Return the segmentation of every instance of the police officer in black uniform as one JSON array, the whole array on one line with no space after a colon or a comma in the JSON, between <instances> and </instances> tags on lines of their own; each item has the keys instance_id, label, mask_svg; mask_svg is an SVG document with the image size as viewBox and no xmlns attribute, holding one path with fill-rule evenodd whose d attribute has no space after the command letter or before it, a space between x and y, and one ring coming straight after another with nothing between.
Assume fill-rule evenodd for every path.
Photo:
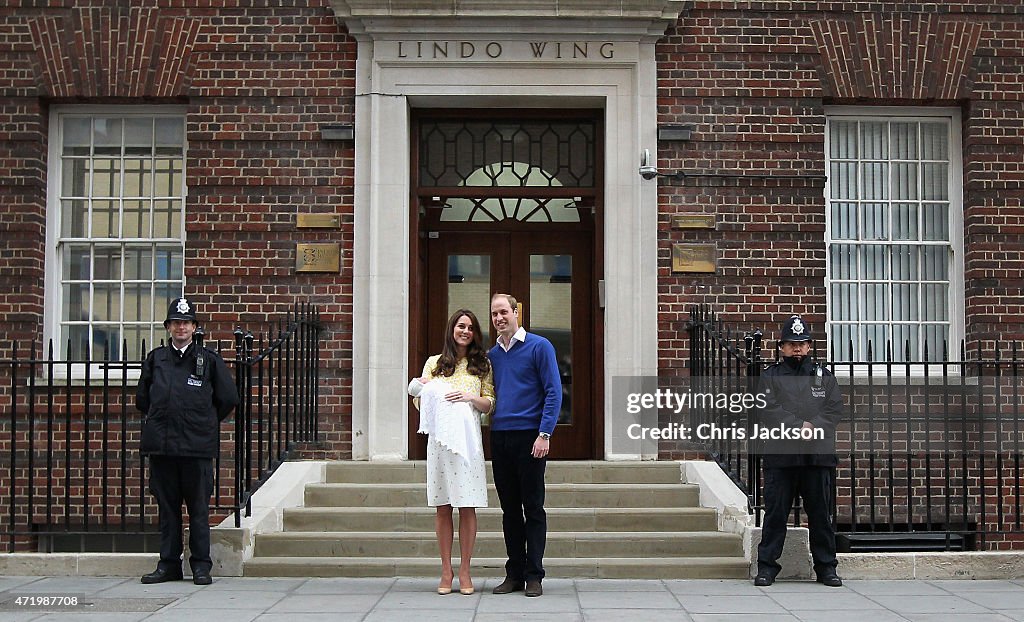
<instances>
[{"instance_id":1,"label":"police officer in black uniform","mask_svg":"<svg viewBox=\"0 0 1024 622\"><path fill-rule=\"evenodd\" d=\"M159 505L160 559L156 571L142 576L142 583L149 584L182 579L182 501L188 507L190 559L193 581L197 585L210 585L212 564L210 553L209 502L214 486L213 459L218 452L220 422L225 419L239 402L236 386L227 366L218 354L193 340L197 327L195 305L184 297L171 302L164 324L170 335L169 344L151 351L144 362L136 394L136 407L145 414L141 445L142 453L149 457L150 490Z\"/></svg>"},{"instance_id":2,"label":"police officer in black uniform","mask_svg":"<svg viewBox=\"0 0 1024 622\"><path fill-rule=\"evenodd\" d=\"M764 512L761 540L758 549L758 571L754 582L755 586L771 586L781 568L778 559L782 553L786 535L788 517L797 494L802 498L809 528L810 547L817 581L831 587L843 586L837 571L835 535L831 509L835 486L835 431L843 412L843 398L834 376L810 358L812 336L809 324L797 315L793 315L782 325L780 343L781 360L762 372L760 389L765 399L765 407L760 410L758 424L765 430L777 432L778 439L766 442L763 459L764 477Z\"/></svg>"}]
</instances>

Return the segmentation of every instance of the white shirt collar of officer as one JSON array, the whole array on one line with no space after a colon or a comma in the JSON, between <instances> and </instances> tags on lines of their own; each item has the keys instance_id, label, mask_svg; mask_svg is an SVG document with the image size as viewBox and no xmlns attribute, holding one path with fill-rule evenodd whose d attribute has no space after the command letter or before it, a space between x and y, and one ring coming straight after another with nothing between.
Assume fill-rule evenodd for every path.
<instances>
[{"instance_id":1,"label":"white shirt collar of officer","mask_svg":"<svg viewBox=\"0 0 1024 622\"><path fill-rule=\"evenodd\" d=\"M184 348L180 349L176 347L172 341L170 345L175 352L179 357L183 357L188 349L193 343L191 340L188 344L186 344Z\"/></svg>"}]
</instances>

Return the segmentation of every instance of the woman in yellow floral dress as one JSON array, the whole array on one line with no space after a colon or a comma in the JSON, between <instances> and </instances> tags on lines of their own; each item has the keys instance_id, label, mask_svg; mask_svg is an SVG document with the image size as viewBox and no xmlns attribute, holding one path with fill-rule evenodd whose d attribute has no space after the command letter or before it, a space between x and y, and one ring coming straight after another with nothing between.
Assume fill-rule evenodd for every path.
<instances>
[{"instance_id":1,"label":"woman in yellow floral dress","mask_svg":"<svg viewBox=\"0 0 1024 622\"><path fill-rule=\"evenodd\" d=\"M429 433L427 445L427 489L428 505L436 507L435 527L439 545L442 568L438 594L451 593L454 576L451 560L454 535L453 508L459 508L459 530L460 552L459 587L461 594L473 594L474 588L470 573L470 565L477 532L476 507L487 507L487 490L480 424L480 413L490 413L494 402L493 373L482 344L482 333L477 317L468 309L459 309L449 318L443 352L427 359L420 378L410 382L410 393L417 395L416 405L421 411L420 432Z\"/></svg>"}]
</instances>

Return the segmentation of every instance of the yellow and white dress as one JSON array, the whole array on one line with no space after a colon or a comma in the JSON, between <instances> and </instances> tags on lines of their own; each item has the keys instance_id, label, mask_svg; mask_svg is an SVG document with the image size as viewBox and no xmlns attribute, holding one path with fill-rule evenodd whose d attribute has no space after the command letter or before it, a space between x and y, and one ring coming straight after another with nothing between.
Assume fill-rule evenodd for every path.
<instances>
[{"instance_id":1,"label":"yellow and white dress","mask_svg":"<svg viewBox=\"0 0 1024 622\"><path fill-rule=\"evenodd\" d=\"M427 443L427 500L429 506L451 505L455 507L487 507L487 489L480 423L480 412L469 403L448 404L439 399L435 402L439 407L429 414L437 419L424 426L426 412L421 412L421 430L430 432ZM426 361L421 376L431 378L426 388L444 391L456 390L482 396L494 402L493 374L490 370L484 378L468 373L468 361L464 358L459 360L452 376L433 376L432 372L440 355L433 355ZM420 395L416 405L422 410L428 407L429 396Z\"/></svg>"}]
</instances>

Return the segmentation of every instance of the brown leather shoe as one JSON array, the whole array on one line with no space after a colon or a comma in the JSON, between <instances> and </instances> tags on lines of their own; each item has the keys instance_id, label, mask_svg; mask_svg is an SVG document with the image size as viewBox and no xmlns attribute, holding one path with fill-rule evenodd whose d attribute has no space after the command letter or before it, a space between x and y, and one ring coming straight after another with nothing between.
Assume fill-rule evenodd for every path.
<instances>
[{"instance_id":1,"label":"brown leather shoe","mask_svg":"<svg viewBox=\"0 0 1024 622\"><path fill-rule=\"evenodd\" d=\"M543 594L543 590L542 586L541 581L537 580L530 580L526 582L525 595L528 597L538 597Z\"/></svg>"},{"instance_id":2,"label":"brown leather shoe","mask_svg":"<svg viewBox=\"0 0 1024 622\"><path fill-rule=\"evenodd\" d=\"M492 594L506 594L523 590L525 586L524 582L520 580L515 580L507 576L504 581L493 589Z\"/></svg>"}]
</instances>

